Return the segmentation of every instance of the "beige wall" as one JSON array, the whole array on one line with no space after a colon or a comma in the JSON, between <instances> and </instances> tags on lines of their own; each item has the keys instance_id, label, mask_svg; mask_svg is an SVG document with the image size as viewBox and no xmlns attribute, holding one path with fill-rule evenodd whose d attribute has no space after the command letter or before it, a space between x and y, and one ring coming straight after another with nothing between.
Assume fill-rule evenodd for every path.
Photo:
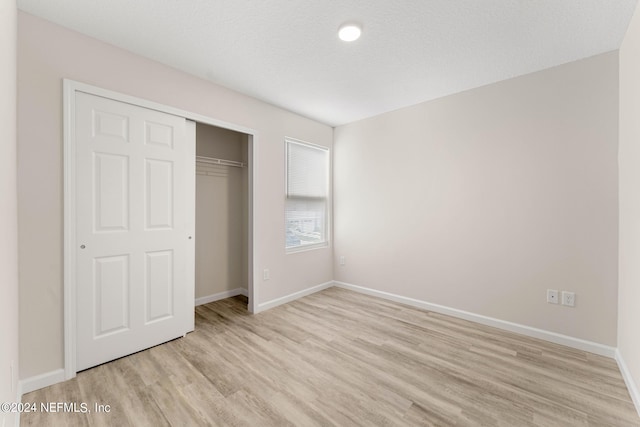
<instances>
[{"instance_id":1,"label":"beige wall","mask_svg":"<svg viewBox=\"0 0 640 427\"><path fill-rule=\"evenodd\" d=\"M200 298L239 288L248 289L247 276L247 251L246 216L243 210L247 207L245 200L247 196L246 180L247 168L228 166L209 165L196 163L196 222L195 297ZM243 153L248 152L243 146L247 144L246 135L216 127L197 124L196 131L196 154L228 160L243 161Z\"/></svg>"},{"instance_id":2,"label":"beige wall","mask_svg":"<svg viewBox=\"0 0 640 427\"><path fill-rule=\"evenodd\" d=\"M24 13L19 13L18 42L18 126L19 138L18 161L20 235L19 243L21 286L20 291L20 363L21 379L63 368L63 249L62 78L67 78L157 102L256 130L255 223L254 237L256 277L261 278L263 268L271 269L271 280L267 282L257 281L257 303L268 301L332 279L332 251L328 248L288 256L284 252L284 137L289 136L328 146L332 145L333 128L288 112L98 41Z\"/></svg>"},{"instance_id":3,"label":"beige wall","mask_svg":"<svg viewBox=\"0 0 640 427\"><path fill-rule=\"evenodd\" d=\"M197 124L196 128L196 155L235 161L246 161L246 156L243 157L243 144L246 144L247 135L234 131L214 126L210 126L201 124Z\"/></svg>"},{"instance_id":4,"label":"beige wall","mask_svg":"<svg viewBox=\"0 0 640 427\"><path fill-rule=\"evenodd\" d=\"M15 402L17 395L18 343L18 291L17 226L16 163L16 6L15 0L0 0L0 207L0 290L1 294L0 299L0 402ZM13 425L15 414L0 413L0 425ZM16 371L13 379L11 374L13 363Z\"/></svg>"},{"instance_id":5,"label":"beige wall","mask_svg":"<svg viewBox=\"0 0 640 427\"><path fill-rule=\"evenodd\" d=\"M640 206L640 34L640 9L637 9L620 50L620 129L619 152L620 217L619 240L619 294L618 341L619 351L628 368L635 384L637 394L640 389ZM640 413L640 395L636 395L636 405Z\"/></svg>"},{"instance_id":6,"label":"beige wall","mask_svg":"<svg viewBox=\"0 0 640 427\"><path fill-rule=\"evenodd\" d=\"M617 51L417 105L336 128L334 143L334 181L335 257L346 256L346 265L334 267L336 280L609 345L616 346L617 290L617 181L618 65ZM576 308L545 303L546 288L576 292Z\"/></svg>"}]
</instances>

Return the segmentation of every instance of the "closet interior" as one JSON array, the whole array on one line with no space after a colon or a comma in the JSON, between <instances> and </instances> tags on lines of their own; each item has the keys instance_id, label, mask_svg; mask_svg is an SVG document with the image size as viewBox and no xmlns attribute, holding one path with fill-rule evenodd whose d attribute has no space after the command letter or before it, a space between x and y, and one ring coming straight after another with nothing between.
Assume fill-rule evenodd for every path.
<instances>
[{"instance_id":1,"label":"closet interior","mask_svg":"<svg viewBox=\"0 0 640 427\"><path fill-rule=\"evenodd\" d=\"M196 123L196 177L195 296L197 305L237 295L247 295L248 289L248 175L248 135L223 128Z\"/></svg>"}]
</instances>

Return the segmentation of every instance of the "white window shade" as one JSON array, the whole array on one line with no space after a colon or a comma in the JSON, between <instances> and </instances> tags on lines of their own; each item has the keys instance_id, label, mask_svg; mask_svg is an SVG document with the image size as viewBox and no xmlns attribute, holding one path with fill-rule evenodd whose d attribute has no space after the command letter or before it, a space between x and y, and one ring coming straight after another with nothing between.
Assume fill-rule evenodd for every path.
<instances>
[{"instance_id":1,"label":"white window shade","mask_svg":"<svg viewBox=\"0 0 640 427\"><path fill-rule=\"evenodd\" d=\"M318 246L325 246L327 242L328 228L328 216L329 208L328 204L329 188L329 156L328 149L297 141L286 139L286 195L285 212L286 234L286 248L293 251Z\"/></svg>"},{"instance_id":2,"label":"white window shade","mask_svg":"<svg viewBox=\"0 0 640 427\"><path fill-rule=\"evenodd\" d=\"M292 141L287 141L287 197L326 198L328 193L328 150Z\"/></svg>"}]
</instances>

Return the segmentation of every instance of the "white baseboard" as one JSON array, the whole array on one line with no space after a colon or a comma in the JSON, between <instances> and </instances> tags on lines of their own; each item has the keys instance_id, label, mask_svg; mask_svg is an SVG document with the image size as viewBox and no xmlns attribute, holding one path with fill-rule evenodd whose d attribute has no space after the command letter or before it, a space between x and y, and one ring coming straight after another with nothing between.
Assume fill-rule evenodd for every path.
<instances>
[{"instance_id":1,"label":"white baseboard","mask_svg":"<svg viewBox=\"0 0 640 427\"><path fill-rule=\"evenodd\" d=\"M616 349L615 355L615 359L617 363L622 375L635 407L638 414L640 417L640 391L629 370L619 350L620 349Z\"/></svg>"},{"instance_id":2,"label":"white baseboard","mask_svg":"<svg viewBox=\"0 0 640 427\"><path fill-rule=\"evenodd\" d=\"M64 369L59 369L52 371L25 379L19 382L19 388L21 392L21 395L46 387L51 385L65 381L65 373Z\"/></svg>"},{"instance_id":3,"label":"white baseboard","mask_svg":"<svg viewBox=\"0 0 640 427\"><path fill-rule=\"evenodd\" d=\"M616 348L589 341L502 320L448 307L369 288L337 281L333 281L324 283L278 298L257 305L256 313L264 311L334 286L408 305L430 311L440 313L532 337L537 338L616 359L633 401L640 416L640 393L620 353ZM18 394L20 400L24 394L64 381L65 375L64 369L59 369L22 380L18 383ZM247 295L247 289L237 288L232 290L196 299L196 305L199 305L238 295Z\"/></svg>"},{"instance_id":4,"label":"white baseboard","mask_svg":"<svg viewBox=\"0 0 640 427\"><path fill-rule=\"evenodd\" d=\"M346 283L335 281L334 285L338 287L369 295L378 297L408 305L426 310L435 312L493 327L544 340L604 356L611 358L615 357L616 348L609 346L573 337L502 320L481 315L445 306L436 304L429 303L424 301L372 289Z\"/></svg>"},{"instance_id":5,"label":"white baseboard","mask_svg":"<svg viewBox=\"0 0 640 427\"><path fill-rule=\"evenodd\" d=\"M297 292L278 298L262 303L258 304L255 311L255 314L275 307L295 300L300 298L323 290L328 288L333 287L335 282L331 281L330 282L326 282Z\"/></svg>"},{"instance_id":6,"label":"white baseboard","mask_svg":"<svg viewBox=\"0 0 640 427\"><path fill-rule=\"evenodd\" d=\"M195 306L197 306L209 303L228 298L240 295L248 296L248 292L247 289L241 288L237 288L235 289L229 290L222 292L195 299Z\"/></svg>"}]
</instances>

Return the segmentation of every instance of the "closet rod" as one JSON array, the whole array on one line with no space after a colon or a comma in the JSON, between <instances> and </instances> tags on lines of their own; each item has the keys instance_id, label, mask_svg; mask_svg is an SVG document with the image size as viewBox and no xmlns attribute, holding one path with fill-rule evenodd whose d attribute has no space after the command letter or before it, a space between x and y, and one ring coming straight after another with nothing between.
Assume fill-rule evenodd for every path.
<instances>
[{"instance_id":1,"label":"closet rod","mask_svg":"<svg viewBox=\"0 0 640 427\"><path fill-rule=\"evenodd\" d=\"M215 158L202 156L196 156L196 162L211 164L215 164L229 166L238 167L242 168L246 166L246 163L235 161Z\"/></svg>"}]
</instances>

